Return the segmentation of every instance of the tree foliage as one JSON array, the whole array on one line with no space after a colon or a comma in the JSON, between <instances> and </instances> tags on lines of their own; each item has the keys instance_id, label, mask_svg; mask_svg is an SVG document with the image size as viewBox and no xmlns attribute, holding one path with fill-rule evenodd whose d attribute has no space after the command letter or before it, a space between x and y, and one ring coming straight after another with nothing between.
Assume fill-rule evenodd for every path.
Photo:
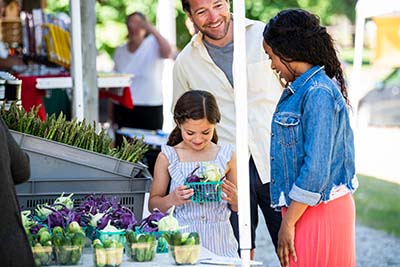
<instances>
[{"instance_id":1,"label":"tree foliage","mask_svg":"<svg viewBox=\"0 0 400 267\"><path fill-rule=\"evenodd\" d=\"M154 25L156 20L157 4L158 0L133 0L129 1L123 0L98 0L96 4L96 14L97 18L96 35L96 45L99 53L106 53L112 55L115 48L126 40L127 31L125 24L125 18L127 14L136 11L140 11L147 15L148 18ZM354 22L356 0L337 0L333 1L319 0L245 0L246 12L248 18L255 19L266 22L280 10L288 8L303 8L319 15L323 23L329 25L334 15L344 15ZM190 36L186 28L184 23L186 16L182 9L180 0L175 0L176 4L176 16L177 46L180 50L190 40ZM69 12L69 0L48 0L47 12Z\"/></svg>"}]
</instances>

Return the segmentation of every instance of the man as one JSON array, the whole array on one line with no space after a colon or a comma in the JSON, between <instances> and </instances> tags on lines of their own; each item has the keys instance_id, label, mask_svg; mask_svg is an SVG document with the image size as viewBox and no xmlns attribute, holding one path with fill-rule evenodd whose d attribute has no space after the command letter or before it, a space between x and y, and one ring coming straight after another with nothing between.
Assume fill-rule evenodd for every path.
<instances>
[{"instance_id":1,"label":"man","mask_svg":"<svg viewBox=\"0 0 400 267\"><path fill-rule=\"evenodd\" d=\"M183 9L199 31L177 57L174 68L174 101L187 90L196 89L208 90L215 95L221 110L222 118L218 130L220 141L235 144L235 109L232 68L233 56L233 23L229 8L229 0L182 0ZM249 149L251 156L249 162L250 176L252 235L252 246L251 257L254 258L255 238L255 232L258 222L258 206L260 206L266 221L269 232L276 249L277 243L277 237L281 220L281 214L270 208L269 184L270 180L269 167L269 151L271 118L281 92L281 88L278 81L271 71L269 62L262 47L262 33L265 25L261 22L246 20L246 40L247 58L248 92ZM232 215L231 222L238 240L238 226L237 215Z\"/></svg>"}]
</instances>

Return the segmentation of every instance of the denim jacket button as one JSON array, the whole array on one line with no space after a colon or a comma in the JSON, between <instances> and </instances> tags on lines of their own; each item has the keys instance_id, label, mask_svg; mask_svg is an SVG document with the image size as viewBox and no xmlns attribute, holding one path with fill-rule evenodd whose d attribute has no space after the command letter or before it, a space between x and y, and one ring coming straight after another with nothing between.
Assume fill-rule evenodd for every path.
<instances>
[{"instance_id":1,"label":"denim jacket button","mask_svg":"<svg viewBox=\"0 0 400 267\"><path fill-rule=\"evenodd\" d=\"M271 179L271 183L274 184L275 184L275 179Z\"/></svg>"},{"instance_id":2,"label":"denim jacket button","mask_svg":"<svg viewBox=\"0 0 400 267\"><path fill-rule=\"evenodd\" d=\"M274 157L272 156L270 158L272 162L274 159Z\"/></svg>"}]
</instances>

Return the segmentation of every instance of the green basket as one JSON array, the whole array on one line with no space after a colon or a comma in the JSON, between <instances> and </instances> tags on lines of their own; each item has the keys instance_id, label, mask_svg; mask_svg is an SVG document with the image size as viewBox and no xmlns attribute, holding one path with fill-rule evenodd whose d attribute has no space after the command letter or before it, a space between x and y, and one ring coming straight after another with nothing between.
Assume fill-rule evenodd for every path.
<instances>
[{"instance_id":1,"label":"green basket","mask_svg":"<svg viewBox=\"0 0 400 267\"><path fill-rule=\"evenodd\" d=\"M117 232L108 232L100 230L96 230L95 237L96 238L100 239L102 243L103 242L109 239L113 240L119 243L125 244L125 230L121 230Z\"/></svg>"},{"instance_id":2,"label":"green basket","mask_svg":"<svg viewBox=\"0 0 400 267\"><path fill-rule=\"evenodd\" d=\"M163 238L164 231L148 232L142 232L138 226L135 230L136 235L137 234L142 233L154 235L158 242L157 244L156 253L168 253L168 245L164 237Z\"/></svg>"},{"instance_id":3,"label":"green basket","mask_svg":"<svg viewBox=\"0 0 400 267\"><path fill-rule=\"evenodd\" d=\"M191 198L192 202L196 203L217 202L221 202L222 181L217 181L219 182L201 182L185 183L185 185L193 189L194 189L194 193Z\"/></svg>"}]
</instances>

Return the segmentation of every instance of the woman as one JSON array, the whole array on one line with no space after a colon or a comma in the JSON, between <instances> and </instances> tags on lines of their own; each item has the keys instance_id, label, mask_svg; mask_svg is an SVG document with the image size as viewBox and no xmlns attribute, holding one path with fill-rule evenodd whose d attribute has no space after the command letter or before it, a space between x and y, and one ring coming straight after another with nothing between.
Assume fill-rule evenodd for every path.
<instances>
[{"instance_id":1,"label":"woman","mask_svg":"<svg viewBox=\"0 0 400 267\"><path fill-rule=\"evenodd\" d=\"M271 202L274 207L282 210L283 218L278 237L278 256L282 266L319 266L355 266L355 208L352 194L359 185L355 176L353 135L347 109L349 104L347 91L340 63L331 37L320 23L318 17L304 10L291 9L279 12L265 27L263 47L271 60L271 67L279 76L286 87L282 94L273 117L271 140Z\"/></svg>"},{"instance_id":2,"label":"woman","mask_svg":"<svg viewBox=\"0 0 400 267\"><path fill-rule=\"evenodd\" d=\"M162 88L161 82L163 66L163 59L168 58L171 53L171 48L167 40L149 23L144 14L139 12L135 12L127 16L126 22L128 30L128 42L116 49L114 57L115 64L114 68L116 72L133 74L131 85L131 92L132 100L135 106L132 110L119 105L114 105L114 122L118 124L118 127L128 127L152 130L161 129L163 124L163 111Z\"/></svg>"}]
</instances>

